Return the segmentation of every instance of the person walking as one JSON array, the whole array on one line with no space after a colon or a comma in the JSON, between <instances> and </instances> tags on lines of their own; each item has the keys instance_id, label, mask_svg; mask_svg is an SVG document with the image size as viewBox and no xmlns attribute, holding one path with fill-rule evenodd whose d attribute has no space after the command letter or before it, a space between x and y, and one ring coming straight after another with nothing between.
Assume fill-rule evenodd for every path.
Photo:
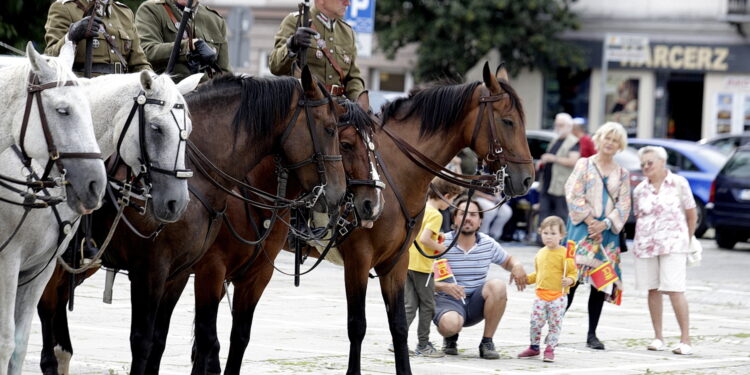
<instances>
[{"instance_id":1,"label":"person walking","mask_svg":"<svg viewBox=\"0 0 750 375\"><path fill-rule=\"evenodd\" d=\"M91 77L105 74L138 72L144 70L152 70L141 46L141 40L136 30L133 11L122 3L111 0L63 0L54 2L50 5L45 26L45 38L46 46L44 53L51 56L58 56L63 45L68 41L75 43L76 47L73 69L78 76L83 76L86 63L88 42L90 39L92 48L91 61ZM92 13L84 17L85 12Z\"/></svg>"},{"instance_id":2,"label":"person walking","mask_svg":"<svg viewBox=\"0 0 750 375\"><path fill-rule=\"evenodd\" d=\"M573 167L580 156L578 138L571 134L573 123L571 116L566 113L560 113L556 115L554 125L557 138L549 144L547 152L541 156L542 166L539 191L539 223L547 217L553 215L563 218L568 218L568 208L565 196L565 183L573 171Z\"/></svg>"},{"instance_id":3,"label":"person walking","mask_svg":"<svg viewBox=\"0 0 750 375\"><path fill-rule=\"evenodd\" d=\"M689 332L689 308L685 295L687 258L689 251L689 243L693 237L697 223L696 203L688 182L684 177L674 174L666 167L667 153L663 147L647 146L639 150L641 167L646 178L635 188L633 193L634 213L637 218L634 244L636 288L648 290L648 306L655 337L648 346L648 350L663 350L667 347L663 335L662 326L663 294L668 295L677 319L681 335L679 344L671 350L676 354L686 355L693 353Z\"/></svg>"},{"instance_id":4,"label":"person walking","mask_svg":"<svg viewBox=\"0 0 750 375\"><path fill-rule=\"evenodd\" d=\"M314 5L310 11L311 24L297 27L299 12L292 12L283 19L275 38L274 48L269 57L269 68L274 75L293 75L292 64L297 58L303 47L307 48L306 52L307 64L313 74L323 83L331 95L339 97L344 96L355 102L365 92L365 84L361 76L360 69L357 63L357 50L354 31L343 19L350 1L346 0L315 0Z\"/></svg>"},{"instance_id":5,"label":"person walking","mask_svg":"<svg viewBox=\"0 0 750 375\"><path fill-rule=\"evenodd\" d=\"M511 273L510 283L516 282L518 290L523 290L526 285L527 276L522 264L509 254L493 239L478 231L482 220L482 214L476 201L470 201L466 210L467 199L457 200L453 218L455 232L445 234L445 243L450 244L455 236L459 236L455 245L439 258L446 259L453 272L455 282L435 282L435 314L433 320L444 339L443 352L448 355L458 355L457 342L459 334L463 327L473 326L484 320L483 336L479 346L479 354L481 358L496 359L500 357L495 348L493 337L504 314L507 301L507 292L505 283L498 279L487 279L490 264L495 263ZM463 226L459 228L464 218Z\"/></svg>"},{"instance_id":6,"label":"person walking","mask_svg":"<svg viewBox=\"0 0 750 375\"><path fill-rule=\"evenodd\" d=\"M227 38L227 27L224 18L215 10L199 2L199 0L194 0L192 18L187 24L182 38L180 51L172 73L174 81L178 82L190 75L201 72L206 73L202 80L206 80L217 74L232 71L229 62L229 50ZM162 73L166 70L175 41L184 10L187 4L187 0L150 0L142 3L136 13L136 24L138 32L141 38L145 54L157 73Z\"/></svg>"},{"instance_id":7,"label":"person walking","mask_svg":"<svg viewBox=\"0 0 750 375\"><path fill-rule=\"evenodd\" d=\"M572 287L568 295L568 309L572 303L578 286L582 284L592 284L588 304L588 324L587 347L604 351L605 347L597 337L596 332L605 299L616 299L618 289L622 293L622 274L620 268L621 245L619 235L625 224L630 213L631 201L628 171L617 164L613 158L616 153L627 148L627 135L625 129L619 123L609 122L601 126L592 137L598 151L595 156L579 159L565 185L566 198L570 212L567 239L572 240L577 244L576 257L579 278L576 286ZM610 261L619 279L607 293L594 287L589 272Z\"/></svg>"},{"instance_id":8,"label":"person walking","mask_svg":"<svg viewBox=\"0 0 750 375\"><path fill-rule=\"evenodd\" d=\"M540 224L539 233L545 246L536 255L534 261L535 271L527 276L527 284L537 284L536 291L536 297L532 307L530 329L530 346L518 355L519 358L537 357L540 353L540 341L542 329L547 322L549 327L545 342L547 346L544 351L543 361L548 362L553 362L555 358L554 350L557 346L562 326L562 321L567 303L567 295L570 286L575 284L577 277L577 270L573 258L567 256L567 249L560 244L566 233L565 222L557 216L550 216Z\"/></svg>"},{"instance_id":9,"label":"person walking","mask_svg":"<svg viewBox=\"0 0 750 375\"><path fill-rule=\"evenodd\" d=\"M417 356L434 357L441 357L446 355L435 348L429 340L431 322L435 309L434 293L435 289L432 274L434 260L423 256L413 243L409 249L409 263L405 291L405 297L407 328L411 325L419 309L419 319L417 329L418 343L414 352ZM442 240L441 228L443 217L439 210L447 209L456 197L461 193L462 188L437 177L432 182L435 191L429 190L421 228L416 241L422 250L429 255L435 255L445 251L446 247Z\"/></svg>"}]
</instances>

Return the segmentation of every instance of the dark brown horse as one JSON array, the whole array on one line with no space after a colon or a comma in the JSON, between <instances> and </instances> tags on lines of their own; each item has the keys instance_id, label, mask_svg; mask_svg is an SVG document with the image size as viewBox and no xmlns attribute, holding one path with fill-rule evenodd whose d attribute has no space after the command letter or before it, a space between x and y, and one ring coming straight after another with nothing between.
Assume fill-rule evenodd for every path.
<instances>
[{"instance_id":1,"label":"dark brown horse","mask_svg":"<svg viewBox=\"0 0 750 375\"><path fill-rule=\"evenodd\" d=\"M233 319L230 351L226 367L225 374L239 374L242 360L249 338L254 309L274 270L273 261L286 242L289 229L285 222L289 222L289 213L285 212L281 220L276 220L272 227L264 229L261 223L271 219L271 212L253 207L237 200L231 200L227 208L226 219L230 221L236 233L244 239L255 241L266 231L270 231L267 238L258 246L238 241L227 226L223 227L215 242L199 262L194 265L196 309L195 328L195 342L193 354L193 374L217 374L221 373L219 359L219 343L216 330L217 311L224 293L224 281L229 280L235 285L232 309ZM354 103L346 102L347 114L342 117L339 127L340 146L349 187L354 195L354 205L359 221L371 223L381 214L383 197L380 189L368 181L374 178L374 145L371 140L373 124L367 113ZM272 160L267 159L248 174L248 179L254 186L270 193L277 194L276 180L267 178L274 173ZM296 196L302 188L297 181L289 180L286 196Z\"/></svg>"},{"instance_id":2,"label":"dark brown horse","mask_svg":"<svg viewBox=\"0 0 750 375\"><path fill-rule=\"evenodd\" d=\"M212 243L221 226L221 216L225 210L231 189L266 156L279 153L287 165L300 166L293 171L304 190L321 193L306 196L310 205L336 207L345 193L345 176L339 153L339 142L336 124L344 109L334 102L313 79L308 69L303 68L301 82L294 78L263 78L224 76L207 82L185 98L192 114L193 129L188 167L197 172L189 184L193 198L181 219L167 226L154 238L139 237L126 228L119 228L104 258L104 266L127 270L131 285L132 318L130 339L132 356L130 374L158 374L173 309L189 277L191 266L198 261ZM126 217L140 233L152 233L160 227L150 217L137 215L126 208ZM59 332L66 318L53 315L65 310L40 303L39 313L46 312L50 332ZM95 220L95 233L106 233L114 214L110 208ZM57 365L48 358L42 361L44 374L57 374ZM46 336L45 349L67 344ZM65 298L59 298L57 306L65 305Z\"/></svg>"},{"instance_id":3,"label":"dark brown horse","mask_svg":"<svg viewBox=\"0 0 750 375\"><path fill-rule=\"evenodd\" d=\"M484 81L458 85L440 86L414 92L407 98L391 103L384 109L384 125L391 134L413 146L418 152L439 165L444 165L464 147L471 146L493 172L504 170L504 192L512 196L524 194L530 187L534 174L525 133L524 115L520 100L509 84L504 70L499 70L494 78L485 65ZM429 183L435 175L409 160L382 127L374 134L380 157L379 174L390 176L384 196L386 200L383 213L371 229L358 228L338 248L344 262L348 307L348 330L351 343L348 374L360 374L361 343L366 331L365 300L369 271L374 268L379 276L396 353L396 373L411 374L406 343L407 333L403 292L408 262L406 247L417 235L416 230L408 230L408 224L419 229ZM254 310L274 271L268 262L260 258L245 272L232 278L228 270L220 276L232 279L235 289L233 300L233 323L229 353L225 374L239 374L241 360L248 343ZM196 289L196 300L215 301L222 293L219 276L211 280L199 280L199 275L212 276L208 269L221 269L216 255L211 262L205 258L199 265L205 269L196 272L196 285L215 285L212 291ZM200 369L207 368L210 374L219 374L218 342L213 331L206 347L198 347L198 351L212 351L208 364L200 363ZM281 233L273 232L263 246L271 261L287 238ZM216 242L213 251L224 247L234 254L237 243L229 239ZM216 302L203 306L197 301L196 310L206 309L213 318L207 322L215 325ZM196 345L204 328L196 317ZM195 364L193 374L204 374L198 371ZM402 196L400 203L395 194Z\"/></svg>"}]
</instances>

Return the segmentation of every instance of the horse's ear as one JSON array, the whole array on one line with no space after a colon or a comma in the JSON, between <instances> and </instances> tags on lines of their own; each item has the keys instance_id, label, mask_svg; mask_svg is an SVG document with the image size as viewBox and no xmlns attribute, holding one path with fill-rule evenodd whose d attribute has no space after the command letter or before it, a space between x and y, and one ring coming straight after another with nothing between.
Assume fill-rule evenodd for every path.
<instances>
[{"instance_id":1,"label":"horse's ear","mask_svg":"<svg viewBox=\"0 0 750 375\"><path fill-rule=\"evenodd\" d=\"M304 90L308 93L315 90L315 86L312 75L307 65L305 65L302 69L301 75L301 79Z\"/></svg>"},{"instance_id":2,"label":"horse's ear","mask_svg":"<svg viewBox=\"0 0 750 375\"><path fill-rule=\"evenodd\" d=\"M194 90L200 82L204 75L204 73L197 73L187 77L181 81L177 85L178 89L181 94L184 95Z\"/></svg>"},{"instance_id":3,"label":"horse's ear","mask_svg":"<svg viewBox=\"0 0 750 375\"><path fill-rule=\"evenodd\" d=\"M496 79L501 80L503 80L507 82L509 81L509 77L508 72L505 66L505 62L503 62L497 67L495 75Z\"/></svg>"},{"instance_id":4,"label":"horse's ear","mask_svg":"<svg viewBox=\"0 0 750 375\"><path fill-rule=\"evenodd\" d=\"M369 92L366 90L359 95L357 99L357 103L365 112L369 113L370 109L369 100Z\"/></svg>"},{"instance_id":5,"label":"horse's ear","mask_svg":"<svg viewBox=\"0 0 750 375\"><path fill-rule=\"evenodd\" d=\"M35 74L40 75L51 75L52 69L43 56L38 53L33 46L32 42L28 42L26 49L26 55L30 61L31 69Z\"/></svg>"},{"instance_id":6,"label":"horse's ear","mask_svg":"<svg viewBox=\"0 0 750 375\"><path fill-rule=\"evenodd\" d=\"M58 57L59 61L66 67L72 69L74 64L76 48L72 41L66 41L61 48Z\"/></svg>"},{"instance_id":7,"label":"horse's ear","mask_svg":"<svg viewBox=\"0 0 750 375\"><path fill-rule=\"evenodd\" d=\"M143 70L140 74L140 83L142 88L146 91L150 91L152 88L154 84L154 80L152 76L151 77L151 72L147 70Z\"/></svg>"},{"instance_id":8,"label":"horse's ear","mask_svg":"<svg viewBox=\"0 0 750 375\"><path fill-rule=\"evenodd\" d=\"M485 62L483 69L483 80L486 87L492 92L496 93L500 91L500 87L495 78L490 72L489 63Z\"/></svg>"}]
</instances>

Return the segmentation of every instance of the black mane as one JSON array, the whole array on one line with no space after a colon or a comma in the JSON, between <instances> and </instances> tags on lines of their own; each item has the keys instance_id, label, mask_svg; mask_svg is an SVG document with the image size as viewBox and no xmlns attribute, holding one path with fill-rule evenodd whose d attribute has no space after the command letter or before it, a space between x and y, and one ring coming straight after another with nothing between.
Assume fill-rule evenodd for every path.
<instances>
[{"instance_id":1,"label":"black mane","mask_svg":"<svg viewBox=\"0 0 750 375\"><path fill-rule=\"evenodd\" d=\"M438 132L447 130L465 116L467 108L474 91L481 84L480 80L472 83L445 85L437 85L412 91L407 98L400 98L383 106L383 125L387 123L389 118L393 118L397 121L402 121L414 116L421 117L420 137L432 135Z\"/></svg>"},{"instance_id":2,"label":"black mane","mask_svg":"<svg viewBox=\"0 0 750 375\"><path fill-rule=\"evenodd\" d=\"M355 102L346 100L340 103L346 109L346 113L341 117L340 123L351 123L359 130L363 130L369 134L371 134L374 126L374 122L367 112L363 109Z\"/></svg>"},{"instance_id":3,"label":"black mane","mask_svg":"<svg viewBox=\"0 0 750 375\"><path fill-rule=\"evenodd\" d=\"M508 94L511 105L511 107L516 109L519 114L521 120L524 125L525 123L525 114L521 100L514 88L506 81L501 79L498 82L502 90Z\"/></svg>"},{"instance_id":4,"label":"black mane","mask_svg":"<svg viewBox=\"0 0 750 375\"><path fill-rule=\"evenodd\" d=\"M295 91L301 95L302 89L298 79L291 77L268 77L237 76L230 74L226 74L215 78L201 85L192 93L185 98L191 110L194 103L200 102L204 106L214 106L218 108L225 108L239 97L239 107L234 117L232 124L234 128L235 137L239 135L240 129L244 128L250 138L263 137L270 135L274 126L285 119L289 115Z\"/></svg>"}]
</instances>

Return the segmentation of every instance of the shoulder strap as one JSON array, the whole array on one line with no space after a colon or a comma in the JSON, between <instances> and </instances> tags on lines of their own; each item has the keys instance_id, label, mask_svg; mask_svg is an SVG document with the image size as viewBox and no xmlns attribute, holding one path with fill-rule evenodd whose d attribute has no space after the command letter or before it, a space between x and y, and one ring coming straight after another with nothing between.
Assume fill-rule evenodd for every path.
<instances>
[{"instance_id":1,"label":"shoulder strap","mask_svg":"<svg viewBox=\"0 0 750 375\"><path fill-rule=\"evenodd\" d=\"M344 85L345 83L344 81L345 75L343 72L343 70L336 61L329 50L325 47L319 49L322 51L326 58L340 77L341 84ZM313 25L312 23L311 28L317 32L316 28L314 24Z\"/></svg>"},{"instance_id":2,"label":"shoulder strap","mask_svg":"<svg viewBox=\"0 0 750 375\"><path fill-rule=\"evenodd\" d=\"M168 16L169 17L173 24L177 25L179 21L176 18L169 5L166 2L162 4ZM193 39L193 33L191 29L186 24L185 32L187 33L188 37L188 44L190 51L194 50Z\"/></svg>"},{"instance_id":3,"label":"shoulder strap","mask_svg":"<svg viewBox=\"0 0 750 375\"><path fill-rule=\"evenodd\" d=\"M604 179L603 175L601 173L595 163L594 162L594 167L597 173L602 180L605 190L612 200L616 203L619 201L619 194L618 197L614 197L609 190L606 182Z\"/></svg>"}]
</instances>

